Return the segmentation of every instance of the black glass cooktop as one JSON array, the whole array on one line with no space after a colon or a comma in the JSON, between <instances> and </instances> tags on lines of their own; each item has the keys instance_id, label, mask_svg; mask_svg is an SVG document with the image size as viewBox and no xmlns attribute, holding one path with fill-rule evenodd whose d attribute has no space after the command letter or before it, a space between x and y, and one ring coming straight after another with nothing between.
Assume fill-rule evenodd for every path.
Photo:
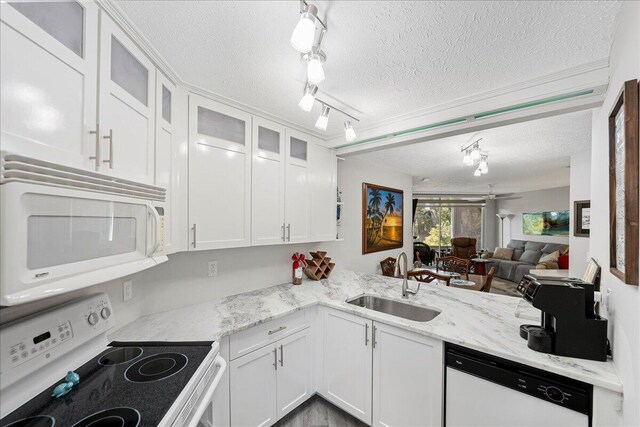
<instances>
[{"instance_id":1,"label":"black glass cooktop","mask_svg":"<svg viewBox=\"0 0 640 427\"><path fill-rule=\"evenodd\" d=\"M157 426L187 384L211 349L212 342L173 343L169 342L113 342L107 349L75 371L80 377L80 382L67 395L57 398L51 396L53 390L63 379L52 385L19 408L0 420L0 427L62 427L71 426L112 427Z\"/></svg>"}]
</instances>

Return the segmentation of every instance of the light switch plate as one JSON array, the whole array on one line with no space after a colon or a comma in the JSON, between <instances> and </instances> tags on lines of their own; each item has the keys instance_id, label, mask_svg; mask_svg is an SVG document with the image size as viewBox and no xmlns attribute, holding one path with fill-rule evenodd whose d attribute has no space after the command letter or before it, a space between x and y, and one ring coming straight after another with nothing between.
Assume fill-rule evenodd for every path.
<instances>
[{"instance_id":1,"label":"light switch plate","mask_svg":"<svg viewBox=\"0 0 640 427\"><path fill-rule=\"evenodd\" d=\"M123 283L123 301L128 301L133 298L132 297L132 280L128 280L124 282Z\"/></svg>"}]
</instances>

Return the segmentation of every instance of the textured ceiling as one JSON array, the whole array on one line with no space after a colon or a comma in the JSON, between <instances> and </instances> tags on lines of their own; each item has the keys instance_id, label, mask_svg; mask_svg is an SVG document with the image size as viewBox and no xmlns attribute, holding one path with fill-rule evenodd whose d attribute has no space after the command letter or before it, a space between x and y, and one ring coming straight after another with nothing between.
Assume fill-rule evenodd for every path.
<instances>
[{"instance_id":1,"label":"textured ceiling","mask_svg":"<svg viewBox=\"0 0 640 427\"><path fill-rule=\"evenodd\" d=\"M574 113L496 128L472 134L468 134L363 154L357 156L410 174L416 177L429 177L428 182L414 185L415 190L442 193L487 193L487 184L495 184L494 192L498 194L557 187L569 185L569 167L571 154L591 148L591 110ZM474 167L463 165L461 147L478 138L483 138L480 143L481 149L489 154L489 173L480 177L473 176Z\"/></svg>"},{"instance_id":2,"label":"textured ceiling","mask_svg":"<svg viewBox=\"0 0 640 427\"><path fill-rule=\"evenodd\" d=\"M320 86L321 95L330 103L334 98L360 118L363 126L445 102L524 81L608 57L619 3L612 2L521 1L517 2L459 1L452 2L350 1L315 1L329 28L323 44L328 57L325 69L327 78ZM185 81L247 105L263 110L312 130L320 108L317 103L312 113L301 112L297 107L305 79L305 69L288 41L299 16L299 3L295 1L118 1L119 5L159 52ZM341 133L343 118L332 112L327 136Z\"/></svg>"}]
</instances>

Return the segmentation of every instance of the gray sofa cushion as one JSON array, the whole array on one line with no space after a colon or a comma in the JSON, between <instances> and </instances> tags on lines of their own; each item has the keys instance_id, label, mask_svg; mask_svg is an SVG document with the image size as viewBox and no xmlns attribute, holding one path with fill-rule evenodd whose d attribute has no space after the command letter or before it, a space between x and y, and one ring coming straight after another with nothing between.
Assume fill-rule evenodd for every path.
<instances>
[{"instance_id":1,"label":"gray sofa cushion","mask_svg":"<svg viewBox=\"0 0 640 427\"><path fill-rule=\"evenodd\" d=\"M517 261L501 260L493 259L495 268L495 276L501 278L508 280L514 281L516 273L516 268L521 265L529 268L529 269L534 267L530 264Z\"/></svg>"},{"instance_id":2,"label":"gray sofa cushion","mask_svg":"<svg viewBox=\"0 0 640 427\"><path fill-rule=\"evenodd\" d=\"M547 244L541 242L537 242L528 241L525 245L525 251L535 251L542 252L542 250Z\"/></svg>"},{"instance_id":3,"label":"gray sofa cushion","mask_svg":"<svg viewBox=\"0 0 640 427\"><path fill-rule=\"evenodd\" d=\"M520 249L524 250L526 241L521 240L510 240L508 244L507 245L508 248L519 249Z\"/></svg>"},{"instance_id":4,"label":"gray sofa cushion","mask_svg":"<svg viewBox=\"0 0 640 427\"><path fill-rule=\"evenodd\" d=\"M521 257L524 252L524 249L523 249L517 248L519 249L514 249L513 253L512 260L516 261L520 260Z\"/></svg>"},{"instance_id":5,"label":"gray sofa cushion","mask_svg":"<svg viewBox=\"0 0 640 427\"><path fill-rule=\"evenodd\" d=\"M569 246L565 244L549 243L545 244L543 248L541 249L542 253L547 254L551 253L557 250L562 254L567 248Z\"/></svg>"},{"instance_id":6,"label":"gray sofa cushion","mask_svg":"<svg viewBox=\"0 0 640 427\"><path fill-rule=\"evenodd\" d=\"M537 264L542 255L542 252L537 250L527 249L526 249L520 258L519 261L531 264Z\"/></svg>"}]
</instances>

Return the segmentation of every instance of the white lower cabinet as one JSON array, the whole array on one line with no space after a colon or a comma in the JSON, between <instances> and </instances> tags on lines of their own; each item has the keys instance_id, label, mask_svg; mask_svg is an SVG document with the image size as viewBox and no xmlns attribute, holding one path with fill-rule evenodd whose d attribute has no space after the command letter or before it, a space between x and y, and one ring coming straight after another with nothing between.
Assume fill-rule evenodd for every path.
<instances>
[{"instance_id":1,"label":"white lower cabinet","mask_svg":"<svg viewBox=\"0 0 640 427\"><path fill-rule=\"evenodd\" d=\"M442 418L442 375L443 363L442 342L397 328L332 309L325 309L323 317L323 384L320 390L324 398L364 422L376 426L440 426Z\"/></svg>"},{"instance_id":2,"label":"white lower cabinet","mask_svg":"<svg viewBox=\"0 0 640 427\"><path fill-rule=\"evenodd\" d=\"M230 371L231 426L270 426L313 394L312 385L312 328L307 328L231 361Z\"/></svg>"},{"instance_id":3,"label":"white lower cabinet","mask_svg":"<svg viewBox=\"0 0 640 427\"><path fill-rule=\"evenodd\" d=\"M372 384L372 344L371 339L372 321L364 318L339 311L330 309L325 309L323 317L323 369L324 373L322 391L324 398L367 424L371 424Z\"/></svg>"},{"instance_id":4,"label":"white lower cabinet","mask_svg":"<svg viewBox=\"0 0 640 427\"><path fill-rule=\"evenodd\" d=\"M374 321L373 370L373 426L440 426L442 418L442 396L443 346L442 341L437 340L383 324Z\"/></svg>"},{"instance_id":5,"label":"white lower cabinet","mask_svg":"<svg viewBox=\"0 0 640 427\"><path fill-rule=\"evenodd\" d=\"M276 346L271 344L230 362L230 384L231 426L268 426L276 422L277 418L276 393L277 369L277 361Z\"/></svg>"}]
</instances>

